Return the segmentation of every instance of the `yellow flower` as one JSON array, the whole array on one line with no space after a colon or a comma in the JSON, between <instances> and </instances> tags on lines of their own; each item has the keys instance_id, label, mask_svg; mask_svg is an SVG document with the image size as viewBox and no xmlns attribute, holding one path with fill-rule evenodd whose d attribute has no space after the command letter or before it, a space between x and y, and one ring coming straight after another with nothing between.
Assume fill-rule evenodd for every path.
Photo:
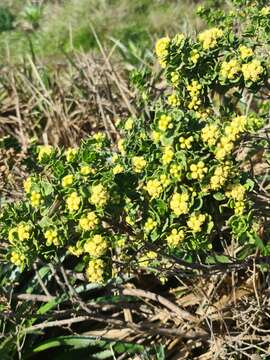
<instances>
[{"instance_id":1,"label":"yellow flower","mask_svg":"<svg viewBox=\"0 0 270 360\"><path fill-rule=\"evenodd\" d=\"M119 139L117 144L119 152L123 155L125 155L124 140L125 139Z\"/></svg>"},{"instance_id":2,"label":"yellow flower","mask_svg":"<svg viewBox=\"0 0 270 360\"><path fill-rule=\"evenodd\" d=\"M172 119L170 115L161 114L160 118L158 122L158 127L160 131L166 131L168 127L169 128L171 129L173 125L172 123Z\"/></svg>"},{"instance_id":3,"label":"yellow flower","mask_svg":"<svg viewBox=\"0 0 270 360\"><path fill-rule=\"evenodd\" d=\"M171 232L171 233L166 239L167 243L170 248L175 248L184 240L185 236L184 231L182 230L173 229Z\"/></svg>"},{"instance_id":4,"label":"yellow flower","mask_svg":"<svg viewBox=\"0 0 270 360\"><path fill-rule=\"evenodd\" d=\"M65 152L66 159L68 162L72 162L75 158L78 152L78 148L68 148Z\"/></svg>"},{"instance_id":5,"label":"yellow flower","mask_svg":"<svg viewBox=\"0 0 270 360\"><path fill-rule=\"evenodd\" d=\"M211 146L215 145L219 137L219 130L216 124L209 124L204 127L201 132L201 137L204 143L205 143L209 146Z\"/></svg>"},{"instance_id":6,"label":"yellow flower","mask_svg":"<svg viewBox=\"0 0 270 360\"><path fill-rule=\"evenodd\" d=\"M166 165L167 164L169 164L172 160L174 155L174 151L173 150L170 146L166 146L165 148L164 146L164 151L162 157L162 163Z\"/></svg>"},{"instance_id":7,"label":"yellow flower","mask_svg":"<svg viewBox=\"0 0 270 360\"><path fill-rule=\"evenodd\" d=\"M86 275L88 279L91 283L103 283L104 279L105 265L104 261L100 259L93 259L91 260L90 260L86 269Z\"/></svg>"},{"instance_id":8,"label":"yellow flower","mask_svg":"<svg viewBox=\"0 0 270 360\"><path fill-rule=\"evenodd\" d=\"M17 227L13 228L11 228L8 233L8 239L10 243L11 241L11 243L15 240L16 236L15 235L17 232Z\"/></svg>"},{"instance_id":9,"label":"yellow flower","mask_svg":"<svg viewBox=\"0 0 270 360\"><path fill-rule=\"evenodd\" d=\"M82 246L78 243L77 242L76 246L69 246L68 248L68 252L73 255L77 257L81 256L83 254L84 250Z\"/></svg>"},{"instance_id":10,"label":"yellow flower","mask_svg":"<svg viewBox=\"0 0 270 360\"><path fill-rule=\"evenodd\" d=\"M73 212L78 210L80 206L81 201L81 197L76 193L78 192L73 192L67 197L66 201L66 205L69 211L69 212Z\"/></svg>"},{"instance_id":11,"label":"yellow flower","mask_svg":"<svg viewBox=\"0 0 270 360\"><path fill-rule=\"evenodd\" d=\"M189 209L189 205L188 204L189 200L189 196L188 193L177 193L177 192L173 194L173 195L170 202L170 207L173 211L175 215L179 216L183 214L187 214Z\"/></svg>"},{"instance_id":12,"label":"yellow flower","mask_svg":"<svg viewBox=\"0 0 270 360\"><path fill-rule=\"evenodd\" d=\"M93 212L88 212L88 213L81 217L79 221L79 225L82 229L86 231L93 230L99 222L99 221L95 213Z\"/></svg>"},{"instance_id":13,"label":"yellow flower","mask_svg":"<svg viewBox=\"0 0 270 360\"><path fill-rule=\"evenodd\" d=\"M179 72L175 72L175 71L171 73L171 81L173 85L173 86L177 86L179 82L180 76Z\"/></svg>"},{"instance_id":14,"label":"yellow flower","mask_svg":"<svg viewBox=\"0 0 270 360\"><path fill-rule=\"evenodd\" d=\"M200 54L199 54L198 50L195 49L191 51L190 55L190 59L193 64L196 64L197 63L199 58L200 58Z\"/></svg>"},{"instance_id":15,"label":"yellow flower","mask_svg":"<svg viewBox=\"0 0 270 360\"><path fill-rule=\"evenodd\" d=\"M166 174L161 174L160 177L160 181L163 187L164 188L165 188L169 185L170 185L171 182L169 178Z\"/></svg>"},{"instance_id":16,"label":"yellow flower","mask_svg":"<svg viewBox=\"0 0 270 360\"><path fill-rule=\"evenodd\" d=\"M11 256L10 261L14 264L19 267L20 266L22 265L25 259L25 255L21 255L18 253L14 251L11 254Z\"/></svg>"},{"instance_id":17,"label":"yellow flower","mask_svg":"<svg viewBox=\"0 0 270 360\"><path fill-rule=\"evenodd\" d=\"M157 259L157 253L153 251L148 251L147 253L139 258L139 265L143 267L147 267L152 261Z\"/></svg>"},{"instance_id":18,"label":"yellow flower","mask_svg":"<svg viewBox=\"0 0 270 360\"><path fill-rule=\"evenodd\" d=\"M41 204L42 200L41 195L39 192L33 191L31 193L31 204L33 207L37 207Z\"/></svg>"},{"instance_id":19,"label":"yellow flower","mask_svg":"<svg viewBox=\"0 0 270 360\"><path fill-rule=\"evenodd\" d=\"M241 67L237 59L230 59L232 60L222 62L221 67L220 74L222 78L232 80L236 78L236 76L240 73L241 69Z\"/></svg>"},{"instance_id":20,"label":"yellow flower","mask_svg":"<svg viewBox=\"0 0 270 360\"><path fill-rule=\"evenodd\" d=\"M95 173L95 169L94 169L88 165L85 165L80 168L80 173L81 175L86 176L90 174L94 174Z\"/></svg>"},{"instance_id":21,"label":"yellow flower","mask_svg":"<svg viewBox=\"0 0 270 360\"><path fill-rule=\"evenodd\" d=\"M136 173L141 173L144 169L147 163L145 159L144 160L143 156L134 156L132 159L132 164L133 168Z\"/></svg>"},{"instance_id":22,"label":"yellow flower","mask_svg":"<svg viewBox=\"0 0 270 360\"><path fill-rule=\"evenodd\" d=\"M46 245L49 246L53 245L57 246L61 243L60 242L58 238L58 235L57 230L56 230L52 228L45 231L44 236L46 240Z\"/></svg>"},{"instance_id":23,"label":"yellow flower","mask_svg":"<svg viewBox=\"0 0 270 360\"><path fill-rule=\"evenodd\" d=\"M85 252L90 254L90 256L98 258L105 254L108 248L108 245L107 240L101 235L97 234L92 237L93 238L88 239L84 245L84 250Z\"/></svg>"},{"instance_id":24,"label":"yellow flower","mask_svg":"<svg viewBox=\"0 0 270 360\"><path fill-rule=\"evenodd\" d=\"M133 226L135 223L129 215L125 217L127 218L125 219L127 224L130 224L128 225Z\"/></svg>"},{"instance_id":25,"label":"yellow flower","mask_svg":"<svg viewBox=\"0 0 270 360\"><path fill-rule=\"evenodd\" d=\"M206 50L212 49L216 47L218 43L218 40L223 37L223 33L224 34L222 30L217 28L212 28L202 32L198 35L198 39L202 44L203 49Z\"/></svg>"},{"instance_id":26,"label":"yellow flower","mask_svg":"<svg viewBox=\"0 0 270 360\"><path fill-rule=\"evenodd\" d=\"M187 222L188 227L190 228L193 233L196 233L201 231L202 229L202 227L206 219L206 215L204 214L198 213L196 214L192 214Z\"/></svg>"},{"instance_id":27,"label":"yellow flower","mask_svg":"<svg viewBox=\"0 0 270 360\"><path fill-rule=\"evenodd\" d=\"M159 132L155 131L153 131L151 135L152 140L156 143L160 141L161 135Z\"/></svg>"},{"instance_id":28,"label":"yellow flower","mask_svg":"<svg viewBox=\"0 0 270 360\"><path fill-rule=\"evenodd\" d=\"M17 228L18 239L21 241L28 240L30 238L30 234L31 228L29 224L20 223Z\"/></svg>"},{"instance_id":29,"label":"yellow flower","mask_svg":"<svg viewBox=\"0 0 270 360\"><path fill-rule=\"evenodd\" d=\"M239 135L245 131L245 129L247 122L247 117L245 116L236 116L236 117L232 119L231 123L225 127L224 131L227 139L228 139L231 141L236 141L239 136Z\"/></svg>"},{"instance_id":30,"label":"yellow flower","mask_svg":"<svg viewBox=\"0 0 270 360\"><path fill-rule=\"evenodd\" d=\"M196 179L201 180L203 179L208 170L203 161L200 161L196 164L191 164L190 166L190 170L192 179Z\"/></svg>"},{"instance_id":31,"label":"yellow flower","mask_svg":"<svg viewBox=\"0 0 270 360\"><path fill-rule=\"evenodd\" d=\"M64 176L64 178L62 180L62 186L65 187L70 187L68 186L72 185L74 178L72 174L71 174Z\"/></svg>"},{"instance_id":32,"label":"yellow flower","mask_svg":"<svg viewBox=\"0 0 270 360\"><path fill-rule=\"evenodd\" d=\"M33 178L29 177L23 182L23 186L26 193L30 193L32 184L32 179Z\"/></svg>"},{"instance_id":33,"label":"yellow flower","mask_svg":"<svg viewBox=\"0 0 270 360\"><path fill-rule=\"evenodd\" d=\"M245 197L246 190L244 186L240 184L231 184L233 185L229 185L226 192L225 193L226 197L227 197L236 201L239 202L243 201Z\"/></svg>"},{"instance_id":34,"label":"yellow flower","mask_svg":"<svg viewBox=\"0 0 270 360\"><path fill-rule=\"evenodd\" d=\"M109 198L109 197L108 193L106 189L102 184L100 184L92 186L91 191L91 196L89 200L91 203L98 207L102 207L108 202Z\"/></svg>"},{"instance_id":35,"label":"yellow flower","mask_svg":"<svg viewBox=\"0 0 270 360\"><path fill-rule=\"evenodd\" d=\"M188 86L187 84L187 89L191 98L191 100L188 105L188 107L190 110L194 109L196 111L201 103L201 99L199 99L200 94L202 87L202 85L196 80L192 80L192 81Z\"/></svg>"},{"instance_id":36,"label":"yellow flower","mask_svg":"<svg viewBox=\"0 0 270 360\"><path fill-rule=\"evenodd\" d=\"M187 138L181 137L179 138L180 146L181 149L190 149L192 147L192 143L194 140L193 136L191 136Z\"/></svg>"},{"instance_id":37,"label":"yellow flower","mask_svg":"<svg viewBox=\"0 0 270 360\"><path fill-rule=\"evenodd\" d=\"M241 59L244 60L249 57L253 56L253 54L254 54L252 49L247 47L243 45L241 46L239 46L239 50Z\"/></svg>"},{"instance_id":38,"label":"yellow flower","mask_svg":"<svg viewBox=\"0 0 270 360\"><path fill-rule=\"evenodd\" d=\"M236 215L242 215L244 213L245 207L245 203L242 201L237 201L236 203L235 201L234 207L234 211Z\"/></svg>"},{"instance_id":39,"label":"yellow flower","mask_svg":"<svg viewBox=\"0 0 270 360\"><path fill-rule=\"evenodd\" d=\"M181 176L181 170L182 170L181 166L176 164L172 164L170 167L170 174L175 177L178 178Z\"/></svg>"},{"instance_id":40,"label":"yellow flower","mask_svg":"<svg viewBox=\"0 0 270 360\"><path fill-rule=\"evenodd\" d=\"M38 147L38 161L41 162L46 157L50 157L52 155L53 151L53 147L49 145L43 145Z\"/></svg>"},{"instance_id":41,"label":"yellow flower","mask_svg":"<svg viewBox=\"0 0 270 360\"><path fill-rule=\"evenodd\" d=\"M97 141L97 142L101 142L105 140L106 136L105 134L101 132L98 132L93 135L93 139Z\"/></svg>"},{"instance_id":42,"label":"yellow flower","mask_svg":"<svg viewBox=\"0 0 270 360\"><path fill-rule=\"evenodd\" d=\"M145 189L149 194L151 197L152 198L158 198L162 192L162 185L160 181L156 179L152 180L149 180L146 185L145 188Z\"/></svg>"},{"instance_id":43,"label":"yellow flower","mask_svg":"<svg viewBox=\"0 0 270 360\"><path fill-rule=\"evenodd\" d=\"M124 167L122 165L118 164L112 169L114 170L112 170L114 175L121 173L124 171Z\"/></svg>"},{"instance_id":44,"label":"yellow flower","mask_svg":"<svg viewBox=\"0 0 270 360\"><path fill-rule=\"evenodd\" d=\"M168 37L163 37L156 42L155 50L160 64L163 68L166 67L166 57L168 56L169 52L168 50L170 42L170 38Z\"/></svg>"},{"instance_id":45,"label":"yellow flower","mask_svg":"<svg viewBox=\"0 0 270 360\"><path fill-rule=\"evenodd\" d=\"M260 11L260 13L262 16L266 16L270 15L270 6L265 6L267 7L263 7Z\"/></svg>"},{"instance_id":46,"label":"yellow flower","mask_svg":"<svg viewBox=\"0 0 270 360\"><path fill-rule=\"evenodd\" d=\"M132 130L134 123L134 122L132 118L128 118L126 122L125 123L124 128L127 132L128 131Z\"/></svg>"},{"instance_id":47,"label":"yellow flower","mask_svg":"<svg viewBox=\"0 0 270 360\"><path fill-rule=\"evenodd\" d=\"M153 219L152 218L148 218L144 226L144 228L146 232L150 232L157 226L157 222Z\"/></svg>"},{"instance_id":48,"label":"yellow flower","mask_svg":"<svg viewBox=\"0 0 270 360\"><path fill-rule=\"evenodd\" d=\"M259 81L262 74L264 70L262 66L260 61L256 59L255 59L250 62L242 65L242 71L244 78L245 81L249 81L255 82Z\"/></svg>"},{"instance_id":49,"label":"yellow flower","mask_svg":"<svg viewBox=\"0 0 270 360\"><path fill-rule=\"evenodd\" d=\"M176 107L180 105L180 100L176 94L174 93L172 93L172 94L168 96L168 100L167 100L169 105L173 106L171 107Z\"/></svg>"}]
</instances>

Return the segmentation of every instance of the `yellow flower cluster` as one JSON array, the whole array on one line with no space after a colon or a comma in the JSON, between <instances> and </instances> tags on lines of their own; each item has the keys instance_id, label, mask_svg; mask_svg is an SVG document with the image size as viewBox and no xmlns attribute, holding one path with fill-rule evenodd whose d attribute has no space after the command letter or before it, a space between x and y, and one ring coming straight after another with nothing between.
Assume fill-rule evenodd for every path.
<instances>
[{"instance_id":1,"label":"yellow flower cluster","mask_svg":"<svg viewBox=\"0 0 270 360\"><path fill-rule=\"evenodd\" d=\"M157 253L153 251L148 251L147 253L139 258L139 265L143 267L145 267L149 266L149 265L152 261L157 259Z\"/></svg>"},{"instance_id":2,"label":"yellow flower cluster","mask_svg":"<svg viewBox=\"0 0 270 360\"><path fill-rule=\"evenodd\" d=\"M90 283L98 283L102 284L104 280L105 263L104 262L102 259L91 259L88 264L87 268L86 269L86 275Z\"/></svg>"},{"instance_id":3,"label":"yellow flower cluster","mask_svg":"<svg viewBox=\"0 0 270 360\"><path fill-rule=\"evenodd\" d=\"M32 179L33 178L29 177L23 182L23 186L26 193L30 193L32 184Z\"/></svg>"},{"instance_id":4,"label":"yellow flower cluster","mask_svg":"<svg viewBox=\"0 0 270 360\"><path fill-rule=\"evenodd\" d=\"M201 137L204 143L205 143L209 146L211 146L215 145L219 137L219 130L217 125L213 124L209 124L204 127L201 132Z\"/></svg>"},{"instance_id":5,"label":"yellow flower cluster","mask_svg":"<svg viewBox=\"0 0 270 360\"><path fill-rule=\"evenodd\" d=\"M242 65L242 71L244 78L245 81L249 81L256 82L260 80L262 73L263 75L264 70L263 66L262 66L260 61L257 59L255 59L250 62Z\"/></svg>"},{"instance_id":6,"label":"yellow flower cluster","mask_svg":"<svg viewBox=\"0 0 270 360\"><path fill-rule=\"evenodd\" d=\"M245 131L245 129L247 122L247 117L242 115L243 116L236 116L236 117L232 119L231 123L225 127L224 132L227 137L230 141L234 141L237 140L240 134Z\"/></svg>"},{"instance_id":7,"label":"yellow flower cluster","mask_svg":"<svg viewBox=\"0 0 270 360\"><path fill-rule=\"evenodd\" d=\"M206 50L212 49L216 47L218 43L218 40L223 37L223 32L221 29L217 28L214 27L214 28L209 29L202 32L198 35L198 39L202 44L203 49Z\"/></svg>"},{"instance_id":8,"label":"yellow flower cluster","mask_svg":"<svg viewBox=\"0 0 270 360\"><path fill-rule=\"evenodd\" d=\"M157 179L152 179L154 180L148 180L147 184L146 182L145 190L147 191L151 198L158 198L162 192L163 190L161 182Z\"/></svg>"},{"instance_id":9,"label":"yellow flower cluster","mask_svg":"<svg viewBox=\"0 0 270 360\"><path fill-rule=\"evenodd\" d=\"M106 136L105 134L101 132L98 132L93 135L93 139L97 141L97 142L101 142L105 140Z\"/></svg>"},{"instance_id":10,"label":"yellow flower cluster","mask_svg":"<svg viewBox=\"0 0 270 360\"><path fill-rule=\"evenodd\" d=\"M253 56L253 54L254 54L252 49L247 47L243 45L241 45L240 47L239 45L239 50L241 59L244 60L249 57Z\"/></svg>"},{"instance_id":11,"label":"yellow flower cluster","mask_svg":"<svg viewBox=\"0 0 270 360\"><path fill-rule=\"evenodd\" d=\"M178 96L176 95L178 94L172 93L173 94L169 95L167 100L169 105L173 107L176 107L180 105L180 100Z\"/></svg>"},{"instance_id":12,"label":"yellow flower cluster","mask_svg":"<svg viewBox=\"0 0 270 360\"><path fill-rule=\"evenodd\" d=\"M132 164L133 168L136 173L141 173L144 169L147 163L143 156L134 156L132 159Z\"/></svg>"},{"instance_id":13,"label":"yellow flower cluster","mask_svg":"<svg viewBox=\"0 0 270 360\"><path fill-rule=\"evenodd\" d=\"M58 246L60 243L58 237L58 235L57 230L56 230L52 228L45 231L44 236L46 240L46 245L49 246L53 245Z\"/></svg>"},{"instance_id":14,"label":"yellow flower cluster","mask_svg":"<svg viewBox=\"0 0 270 360\"><path fill-rule=\"evenodd\" d=\"M144 228L146 232L150 232L157 226L157 222L153 219L152 218L148 218L144 226Z\"/></svg>"},{"instance_id":15,"label":"yellow flower cluster","mask_svg":"<svg viewBox=\"0 0 270 360\"><path fill-rule=\"evenodd\" d=\"M80 170L80 174L84 176L86 176L90 174L95 174L95 169L89 166L89 165L85 165L81 167Z\"/></svg>"},{"instance_id":16,"label":"yellow flower cluster","mask_svg":"<svg viewBox=\"0 0 270 360\"><path fill-rule=\"evenodd\" d=\"M171 232L171 233L166 239L167 243L170 248L175 248L184 240L185 236L184 231L182 230L173 229Z\"/></svg>"},{"instance_id":17,"label":"yellow flower cluster","mask_svg":"<svg viewBox=\"0 0 270 360\"><path fill-rule=\"evenodd\" d=\"M93 212L88 212L88 213L81 217L79 221L79 225L81 228L82 229L86 231L93 230L99 222L99 221L95 213Z\"/></svg>"},{"instance_id":18,"label":"yellow flower cluster","mask_svg":"<svg viewBox=\"0 0 270 360\"><path fill-rule=\"evenodd\" d=\"M190 172L192 179L196 179L201 180L203 179L208 170L203 161L200 161L196 164L191 164L190 167Z\"/></svg>"},{"instance_id":19,"label":"yellow flower cluster","mask_svg":"<svg viewBox=\"0 0 270 360\"><path fill-rule=\"evenodd\" d=\"M100 184L92 186L91 191L91 195L89 201L94 205L98 207L102 207L107 203L109 199L109 195L108 192L102 184Z\"/></svg>"},{"instance_id":20,"label":"yellow flower cluster","mask_svg":"<svg viewBox=\"0 0 270 360\"><path fill-rule=\"evenodd\" d=\"M17 236L19 240L20 241L24 241L29 239L31 235L31 226L28 224L22 222L18 224L18 226L13 228L9 230L8 238L11 243L16 239L15 235L17 232Z\"/></svg>"},{"instance_id":21,"label":"yellow flower cluster","mask_svg":"<svg viewBox=\"0 0 270 360\"><path fill-rule=\"evenodd\" d=\"M240 63L239 63L237 59L230 59L232 60L222 62L221 67L220 74L222 78L231 80L235 79L238 74L240 73L241 69Z\"/></svg>"},{"instance_id":22,"label":"yellow flower cluster","mask_svg":"<svg viewBox=\"0 0 270 360\"><path fill-rule=\"evenodd\" d=\"M85 252L91 254L89 255L96 258L100 257L105 254L108 248L108 244L106 239L101 235L99 234L97 234L92 237L93 238L88 239L84 245L84 250Z\"/></svg>"},{"instance_id":23,"label":"yellow flower cluster","mask_svg":"<svg viewBox=\"0 0 270 360\"><path fill-rule=\"evenodd\" d=\"M62 180L62 182L61 182L63 187L68 187L73 184L74 176L71 174L65 176L64 177Z\"/></svg>"},{"instance_id":24,"label":"yellow flower cluster","mask_svg":"<svg viewBox=\"0 0 270 360\"><path fill-rule=\"evenodd\" d=\"M39 207L42 202L42 198L40 193L35 191L33 191L32 190L30 199L31 201L31 205L34 207Z\"/></svg>"},{"instance_id":25,"label":"yellow flower cluster","mask_svg":"<svg viewBox=\"0 0 270 360\"><path fill-rule=\"evenodd\" d=\"M220 165L215 169L214 174L211 178L210 181L210 186L212 190L216 190L221 188L225 183L229 175L229 166L224 166Z\"/></svg>"},{"instance_id":26,"label":"yellow flower cluster","mask_svg":"<svg viewBox=\"0 0 270 360\"><path fill-rule=\"evenodd\" d=\"M78 149L76 148L68 148L65 152L66 159L68 162L72 162L75 158L78 152Z\"/></svg>"},{"instance_id":27,"label":"yellow flower cluster","mask_svg":"<svg viewBox=\"0 0 270 360\"><path fill-rule=\"evenodd\" d=\"M177 192L173 194L173 195L170 202L170 207L173 211L175 215L179 216L183 214L187 214L189 209L188 203L189 199L189 197L188 193L179 193Z\"/></svg>"},{"instance_id":28,"label":"yellow flower cluster","mask_svg":"<svg viewBox=\"0 0 270 360\"><path fill-rule=\"evenodd\" d=\"M217 160L222 160L228 155L231 153L234 147L234 145L233 143L228 137L224 136L222 137L221 137L220 141L217 145L215 156Z\"/></svg>"},{"instance_id":29,"label":"yellow flower cluster","mask_svg":"<svg viewBox=\"0 0 270 360\"><path fill-rule=\"evenodd\" d=\"M53 151L53 147L49 145L43 145L38 147L38 161L40 162L46 157L50 157L52 155Z\"/></svg>"},{"instance_id":30,"label":"yellow flower cluster","mask_svg":"<svg viewBox=\"0 0 270 360\"><path fill-rule=\"evenodd\" d=\"M244 186L240 184L231 184L227 189L225 193L226 197L227 197L234 200L238 202L241 201L243 201L245 197L246 190Z\"/></svg>"},{"instance_id":31,"label":"yellow flower cluster","mask_svg":"<svg viewBox=\"0 0 270 360\"><path fill-rule=\"evenodd\" d=\"M191 98L191 100L188 105L188 107L191 111L191 109L197 110L199 106L201 103L201 99L199 99L201 88L202 90L202 85L196 80L192 80L191 84L187 85L187 89Z\"/></svg>"},{"instance_id":32,"label":"yellow flower cluster","mask_svg":"<svg viewBox=\"0 0 270 360\"><path fill-rule=\"evenodd\" d=\"M67 197L66 201L66 205L69 211L69 212L73 212L78 210L81 202L81 197L76 193L78 192L73 192Z\"/></svg>"},{"instance_id":33,"label":"yellow flower cluster","mask_svg":"<svg viewBox=\"0 0 270 360\"><path fill-rule=\"evenodd\" d=\"M174 152L172 148L170 147L172 146L165 146L163 150L162 161L163 164L165 165L169 164L172 160L174 155Z\"/></svg>"},{"instance_id":34,"label":"yellow flower cluster","mask_svg":"<svg viewBox=\"0 0 270 360\"><path fill-rule=\"evenodd\" d=\"M193 49L190 54L190 59L193 64L195 64L199 61L198 60L200 57L199 51L197 49Z\"/></svg>"},{"instance_id":35,"label":"yellow flower cluster","mask_svg":"<svg viewBox=\"0 0 270 360\"><path fill-rule=\"evenodd\" d=\"M155 50L161 67L165 68L166 66L166 57L168 56L169 52L168 50L170 42L170 38L168 37L163 37L156 42Z\"/></svg>"},{"instance_id":36,"label":"yellow flower cluster","mask_svg":"<svg viewBox=\"0 0 270 360\"><path fill-rule=\"evenodd\" d=\"M172 120L171 116L170 115L162 114L160 117L160 118L158 122L158 127L160 131L166 131L168 127L169 128L171 129L173 127Z\"/></svg>"},{"instance_id":37,"label":"yellow flower cluster","mask_svg":"<svg viewBox=\"0 0 270 360\"><path fill-rule=\"evenodd\" d=\"M124 171L124 167L122 165L118 164L115 166L114 165L113 171L112 169L114 175L122 173Z\"/></svg>"},{"instance_id":38,"label":"yellow flower cluster","mask_svg":"<svg viewBox=\"0 0 270 360\"><path fill-rule=\"evenodd\" d=\"M14 251L11 254L11 256L10 261L14 264L19 267L20 266L21 266L25 259L25 255L22 254L22 255Z\"/></svg>"},{"instance_id":39,"label":"yellow flower cluster","mask_svg":"<svg viewBox=\"0 0 270 360\"><path fill-rule=\"evenodd\" d=\"M234 210L236 215L242 215L245 209L245 205L244 201L238 201L236 202L235 202L234 206Z\"/></svg>"},{"instance_id":40,"label":"yellow flower cluster","mask_svg":"<svg viewBox=\"0 0 270 360\"><path fill-rule=\"evenodd\" d=\"M206 219L206 215L201 213L196 213L198 214L192 214L187 222L188 227L190 228L193 233L196 233L201 231L202 229L202 227Z\"/></svg>"},{"instance_id":41,"label":"yellow flower cluster","mask_svg":"<svg viewBox=\"0 0 270 360\"><path fill-rule=\"evenodd\" d=\"M187 138L181 137L179 138L180 146L181 149L190 149L192 146L192 142L194 141L194 137L192 136L191 136Z\"/></svg>"}]
</instances>

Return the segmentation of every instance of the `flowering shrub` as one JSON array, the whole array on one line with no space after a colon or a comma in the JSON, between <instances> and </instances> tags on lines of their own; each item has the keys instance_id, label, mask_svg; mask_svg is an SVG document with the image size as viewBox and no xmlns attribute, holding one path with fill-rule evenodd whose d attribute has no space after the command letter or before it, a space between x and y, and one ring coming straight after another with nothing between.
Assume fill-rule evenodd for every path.
<instances>
[{"instance_id":1,"label":"flowering shrub","mask_svg":"<svg viewBox=\"0 0 270 360\"><path fill-rule=\"evenodd\" d=\"M52 261L56 255L77 257L83 264L89 281L102 282L121 273L140 268L155 271L168 268L171 254L184 258L199 253L202 260L215 251L222 251L225 242L238 241L247 256L257 245L261 251L268 251L257 234L257 221L252 212L252 203L248 197L254 185L248 173L242 170L238 155L241 151L241 141L264 125L268 112L259 96L269 85L269 59L264 56L265 47L256 42L256 26L248 36L231 26L234 16L230 13L225 22L219 15L220 25L203 31L195 38L177 34L174 38L165 37L157 41L156 54L168 83L166 97L161 99L155 104L149 104L154 114L151 123L143 116L120 121L118 125L121 136L117 152L103 134L96 134L83 142L79 148L63 150L54 149L50 146L38 146L36 157L39 170L24 181L25 197L23 201L6 206L1 215L1 237L8 240L6 259L23 269L40 257L45 261ZM246 11L256 12L256 22L259 27L270 19L268 7L246 7ZM201 8L199 12L214 21L207 10ZM238 6L235 10L235 20L240 12ZM256 107L250 104L254 96Z\"/></svg>"}]
</instances>

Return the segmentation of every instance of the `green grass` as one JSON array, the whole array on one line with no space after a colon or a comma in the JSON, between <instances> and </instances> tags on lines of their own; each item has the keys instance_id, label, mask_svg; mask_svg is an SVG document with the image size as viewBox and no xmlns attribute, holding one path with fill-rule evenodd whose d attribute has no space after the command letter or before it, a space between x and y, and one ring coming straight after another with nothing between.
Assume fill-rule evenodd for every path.
<instances>
[{"instance_id":1,"label":"green grass","mask_svg":"<svg viewBox=\"0 0 270 360\"><path fill-rule=\"evenodd\" d=\"M131 43L146 49L152 46L156 37L181 31L188 31L193 27L193 31L198 27L198 23L194 23L193 13L195 6L187 0L161 0L157 1L147 0L132 1L128 0L68 0L60 2L52 1L47 2L42 9L42 13L38 29L31 31L25 31L27 23L22 15L28 1L8 0L2 0L3 6L9 7L16 16L17 25L14 30L0 33L0 55L3 61L8 57L12 62L16 62L30 51L30 39L36 54L44 59L58 58L63 51L68 52L74 49L81 49L86 52L96 47L96 43L89 24L93 26L103 44L113 46L113 38L127 46Z\"/></svg>"}]
</instances>

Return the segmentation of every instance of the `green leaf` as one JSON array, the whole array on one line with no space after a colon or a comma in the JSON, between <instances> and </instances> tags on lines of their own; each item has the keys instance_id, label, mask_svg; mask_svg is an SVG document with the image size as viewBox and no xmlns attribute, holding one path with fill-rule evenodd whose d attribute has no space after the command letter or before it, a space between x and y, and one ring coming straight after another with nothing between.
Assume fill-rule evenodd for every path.
<instances>
[{"instance_id":1,"label":"green leaf","mask_svg":"<svg viewBox=\"0 0 270 360\"><path fill-rule=\"evenodd\" d=\"M216 192L213 196L215 200L220 201L224 200L225 199L225 195L223 193L219 192L217 194Z\"/></svg>"}]
</instances>

